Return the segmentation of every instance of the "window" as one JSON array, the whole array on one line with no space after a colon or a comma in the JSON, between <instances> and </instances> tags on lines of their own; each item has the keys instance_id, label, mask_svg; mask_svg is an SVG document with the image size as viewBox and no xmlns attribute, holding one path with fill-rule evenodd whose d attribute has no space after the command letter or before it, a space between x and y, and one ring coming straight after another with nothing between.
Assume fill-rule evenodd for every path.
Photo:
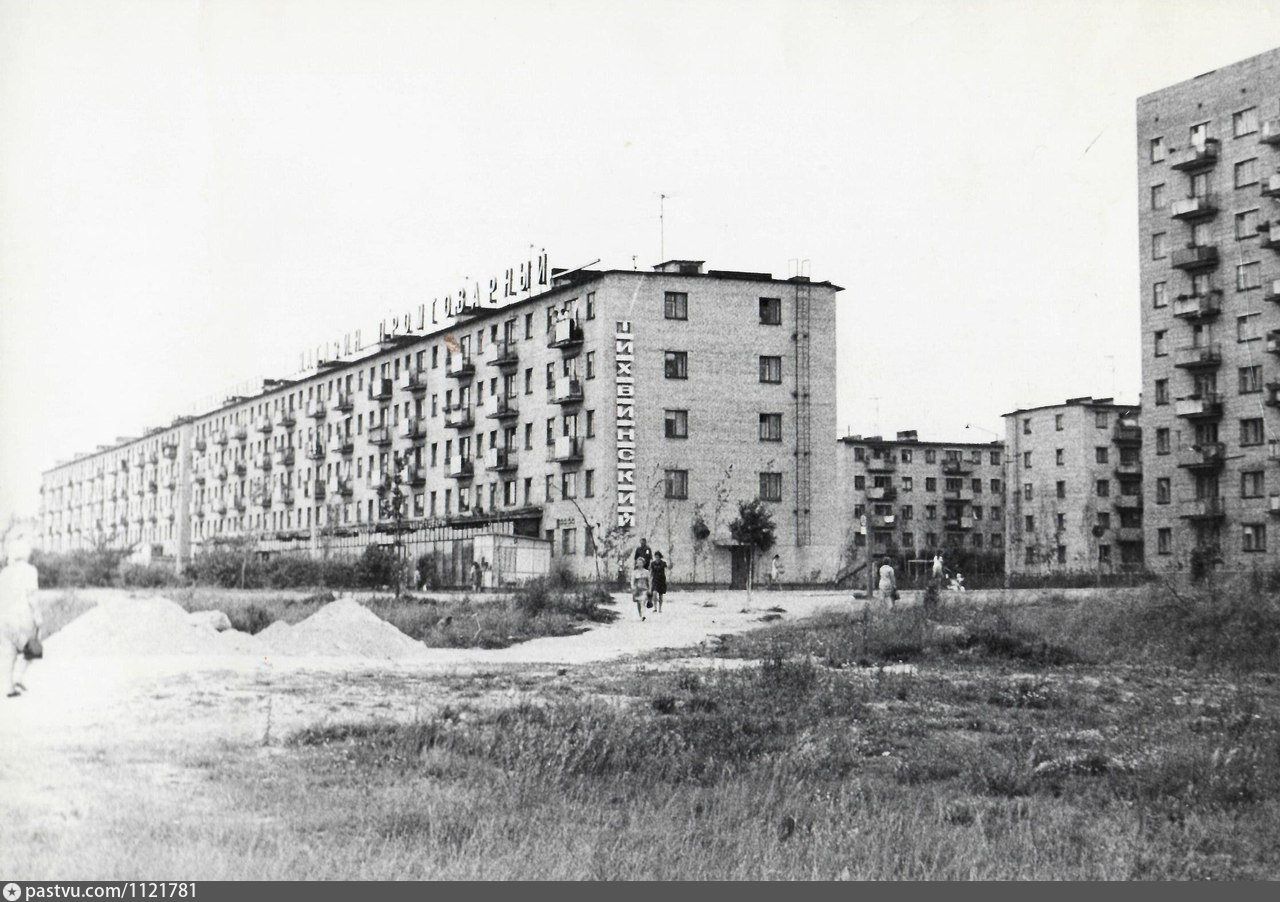
<instances>
[{"instance_id":1,"label":"window","mask_svg":"<svg viewBox=\"0 0 1280 902\"><path fill-rule=\"evenodd\" d=\"M664 315L665 319L687 320L687 308L688 298L687 293L679 292L664 292Z\"/></svg>"},{"instance_id":2,"label":"window","mask_svg":"<svg viewBox=\"0 0 1280 902\"><path fill-rule=\"evenodd\" d=\"M1103 545L1099 545L1098 551L1099 555L1099 563L1103 565L1109 565L1111 562L1111 547L1108 543Z\"/></svg>"},{"instance_id":3,"label":"window","mask_svg":"<svg viewBox=\"0 0 1280 902\"><path fill-rule=\"evenodd\" d=\"M1257 215L1259 211L1256 209L1252 209L1235 214L1235 236L1237 240L1253 237L1257 234Z\"/></svg>"},{"instance_id":4,"label":"window","mask_svg":"<svg viewBox=\"0 0 1280 902\"><path fill-rule=\"evenodd\" d=\"M1252 107L1233 114L1233 137L1239 137L1257 132L1258 128L1257 107Z\"/></svg>"},{"instance_id":5,"label":"window","mask_svg":"<svg viewBox=\"0 0 1280 902\"><path fill-rule=\"evenodd\" d=\"M684 410L667 409L664 416L666 438L688 438L688 412Z\"/></svg>"},{"instance_id":6,"label":"window","mask_svg":"<svg viewBox=\"0 0 1280 902\"><path fill-rule=\"evenodd\" d=\"M1189 132L1190 142L1192 146L1199 150L1203 150L1209 138L1208 131L1209 122L1205 121L1191 126Z\"/></svg>"},{"instance_id":7,"label":"window","mask_svg":"<svg viewBox=\"0 0 1280 902\"><path fill-rule=\"evenodd\" d=\"M594 410L586 410L586 437L591 438L595 437L595 431Z\"/></svg>"},{"instance_id":8,"label":"window","mask_svg":"<svg viewBox=\"0 0 1280 902\"><path fill-rule=\"evenodd\" d=\"M908 521L913 519L914 510L912 505L903 505L900 509L900 516L903 521Z\"/></svg>"},{"instance_id":9,"label":"window","mask_svg":"<svg viewBox=\"0 0 1280 902\"><path fill-rule=\"evenodd\" d=\"M1247 552L1261 552L1266 550L1266 529L1265 524L1242 524L1242 551Z\"/></svg>"},{"instance_id":10,"label":"window","mask_svg":"<svg viewBox=\"0 0 1280 902\"><path fill-rule=\"evenodd\" d=\"M554 388L555 380L555 363L546 363L545 374L546 389L550 390Z\"/></svg>"},{"instance_id":11,"label":"window","mask_svg":"<svg viewBox=\"0 0 1280 902\"><path fill-rule=\"evenodd\" d=\"M971 481L971 485L972 491L976 494L981 494L983 490L983 484L981 478L973 478Z\"/></svg>"},{"instance_id":12,"label":"window","mask_svg":"<svg viewBox=\"0 0 1280 902\"><path fill-rule=\"evenodd\" d=\"M1171 452L1170 433L1170 429L1166 427L1162 427L1156 429L1156 453L1159 455L1166 455Z\"/></svg>"},{"instance_id":13,"label":"window","mask_svg":"<svg viewBox=\"0 0 1280 902\"><path fill-rule=\"evenodd\" d=\"M926 505L925 510L925 519L930 520L937 520L937 509L936 505Z\"/></svg>"},{"instance_id":14,"label":"window","mask_svg":"<svg viewBox=\"0 0 1280 902\"><path fill-rule=\"evenodd\" d=\"M1097 411L1095 414L1095 426L1099 429L1107 429L1109 425L1109 417L1106 411Z\"/></svg>"},{"instance_id":15,"label":"window","mask_svg":"<svg viewBox=\"0 0 1280 902\"><path fill-rule=\"evenodd\" d=\"M584 497L589 498L594 497L594 470L586 470L584 473L584 487L583 491Z\"/></svg>"},{"instance_id":16,"label":"window","mask_svg":"<svg viewBox=\"0 0 1280 902\"><path fill-rule=\"evenodd\" d=\"M1256 158L1253 158L1236 163L1234 169L1234 184L1236 188L1243 187L1258 183L1257 166L1257 162Z\"/></svg>"},{"instance_id":17,"label":"window","mask_svg":"<svg viewBox=\"0 0 1280 902\"><path fill-rule=\"evenodd\" d=\"M1065 466L1065 450L1060 448L1055 450L1055 462L1056 466Z\"/></svg>"},{"instance_id":18,"label":"window","mask_svg":"<svg viewBox=\"0 0 1280 902\"><path fill-rule=\"evenodd\" d=\"M576 473L572 472L567 472L562 474L561 479L561 498L567 500L576 498L577 494L577 482Z\"/></svg>"},{"instance_id":19,"label":"window","mask_svg":"<svg viewBox=\"0 0 1280 902\"><path fill-rule=\"evenodd\" d=\"M937 481L936 477L925 477L925 492L937 492Z\"/></svg>"},{"instance_id":20,"label":"window","mask_svg":"<svg viewBox=\"0 0 1280 902\"><path fill-rule=\"evenodd\" d=\"M1033 500L1033 483L1025 483L1023 487L1023 494L1024 500Z\"/></svg>"},{"instance_id":21,"label":"window","mask_svg":"<svg viewBox=\"0 0 1280 902\"><path fill-rule=\"evenodd\" d=\"M526 313L524 323L524 339L532 339L533 319L533 314L532 312Z\"/></svg>"},{"instance_id":22,"label":"window","mask_svg":"<svg viewBox=\"0 0 1280 902\"><path fill-rule=\"evenodd\" d=\"M1149 143L1150 157L1152 163L1162 162L1166 157L1166 149L1162 137L1151 138Z\"/></svg>"},{"instance_id":23,"label":"window","mask_svg":"<svg viewBox=\"0 0 1280 902\"><path fill-rule=\"evenodd\" d=\"M782 441L782 413L761 413L759 417L759 437L761 441Z\"/></svg>"},{"instance_id":24,"label":"window","mask_svg":"<svg viewBox=\"0 0 1280 902\"><path fill-rule=\"evenodd\" d=\"M782 473L760 472L759 477L759 496L762 501L780 502L782 498Z\"/></svg>"},{"instance_id":25,"label":"window","mask_svg":"<svg viewBox=\"0 0 1280 902\"><path fill-rule=\"evenodd\" d=\"M1263 470L1250 470L1241 472L1241 498L1258 498L1263 497L1265 485L1265 475Z\"/></svg>"},{"instance_id":26,"label":"window","mask_svg":"<svg viewBox=\"0 0 1280 902\"><path fill-rule=\"evenodd\" d=\"M759 381L762 383L771 383L776 384L782 382L782 361L780 356L761 356L759 359Z\"/></svg>"},{"instance_id":27,"label":"window","mask_svg":"<svg viewBox=\"0 0 1280 902\"><path fill-rule=\"evenodd\" d=\"M1001 462L1001 454L997 449L990 452L989 457L991 466L998 466Z\"/></svg>"},{"instance_id":28,"label":"window","mask_svg":"<svg viewBox=\"0 0 1280 902\"><path fill-rule=\"evenodd\" d=\"M1248 290L1260 287L1261 283L1261 262L1249 262L1237 265L1236 269L1237 275L1237 290Z\"/></svg>"},{"instance_id":29,"label":"window","mask_svg":"<svg viewBox=\"0 0 1280 902\"><path fill-rule=\"evenodd\" d=\"M1096 481L1096 493L1098 497L1110 497L1110 481L1107 479L1101 479Z\"/></svg>"},{"instance_id":30,"label":"window","mask_svg":"<svg viewBox=\"0 0 1280 902\"><path fill-rule=\"evenodd\" d=\"M1262 365L1251 365L1253 366L1240 367L1238 372L1239 382L1239 394L1257 393L1262 391Z\"/></svg>"},{"instance_id":31,"label":"window","mask_svg":"<svg viewBox=\"0 0 1280 902\"><path fill-rule=\"evenodd\" d=\"M1108 463L1109 453L1109 448L1104 446L1095 448L1095 459L1096 463L1104 464Z\"/></svg>"},{"instance_id":32,"label":"window","mask_svg":"<svg viewBox=\"0 0 1280 902\"><path fill-rule=\"evenodd\" d=\"M561 549L563 555L569 555L576 554L576 528L571 527L567 527L561 530L562 545Z\"/></svg>"},{"instance_id":33,"label":"window","mask_svg":"<svg viewBox=\"0 0 1280 902\"><path fill-rule=\"evenodd\" d=\"M1056 493L1058 499L1066 499L1066 481L1056 481Z\"/></svg>"},{"instance_id":34,"label":"window","mask_svg":"<svg viewBox=\"0 0 1280 902\"><path fill-rule=\"evenodd\" d=\"M664 376L668 379L687 379L687 352L679 351L667 351L664 355Z\"/></svg>"},{"instance_id":35,"label":"window","mask_svg":"<svg viewBox=\"0 0 1280 902\"><path fill-rule=\"evenodd\" d=\"M901 489L903 493L909 493L913 491L913 477L909 476L903 476L901 480Z\"/></svg>"},{"instance_id":36,"label":"window","mask_svg":"<svg viewBox=\"0 0 1280 902\"><path fill-rule=\"evenodd\" d=\"M1208 198L1210 186L1209 177L1209 173L1205 172L1196 174L1191 176L1190 187L1190 196L1197 198Z\"/></svg>"},{"instance_id":37,"label":"window","mask_svg":"<svg viewBox=\"0 0 1280 902\"><path fill-rule=\"evenodd\" d=\"M1169 504L1171 500L1171 481L1169 477L1158 477L1156 480L1156 504Z\"/></svg>"},{"instance_id":38,"label":"window","mask_svg":"<svg viewBox=\"0 0 1280 902\"><path fill-rule=\"evenodd\" d=\"M911 463L913 458L912 451L909 449L901 449L900 454L900 461L903 463Z\"/></svg>"},{"instance_id":39,"label":"window","mask_svg":"<svg viewBox=\"0 0 1280 902\"><path fill-rule=\"evenodd\" d=\"M533 423L526 423L524 426L524 448L527 450L532 450L533 446L532 441L533 427Z\"/></svg>"},{"instance_id":40,"label":"window","mask_svg":"<svg viewBox=\"0 0 1280 902\"><path fill-rule=\"evenodd\" d=\"M928 464L936 463L936 449L925 449L925 462Z\"/></svg>"},{"instance_id":41,"label":"window","mask_svg":"<svg viewBox=\"0 0 1280 902\"><path fill-rule=\"evenodd\" d=\"M1157 379L1154 384L1155 392L1155 405L1166 405L1170 403L1169 398L1168 379Z\"/></svg>"},{"instance_id":42,"label":"window","mask_svg":"<svg viewBox=\"0 0 1280 902\"><path fill-rule=\"evenodd\" d=\"M1240 444L1243 446L1254 445L1259 445L1263 443L1263 422L1262 418L1251 418L1240 420Z\"/></svg>"},{"instance_id":43,"label":"window","mask_svg":"<svg viewBox=\"0 0 1280 902\"><path fill-rule=\"evenodd\" d=\"M589 380L594 379L596 374L595 369L595 351L588 351L585 356L585 379Z\"/></svg>"},{"instance_id":44,"label":"window","mask_svg":"<svg viewBox=\"0 0 1280 902\"><path fill-rule=\"evenodd\" d=\"M1023 464L1024 468L1031 468L1032 464L1032 451L1027 451L1023 453Z\"/></svg>"},{"instance_id":45,"label":"window","mask_svg":"<svg viewBox=\"0 0 1280 902\"><path fill-rule=\"evenodd\" d=\"M1064 427L1064 415L1059 413L1060 414L1055 414L1055 431L1063 431Z\"/></svg>"},{"instance_id":46,"label":"window","mask_svg":"<svg viewBox=\"0 0 1280 902\"><path fill-rule=\"evenodd\" d=\"M1154 350L1154 356L1165 356L1168 352L1166 342L1167 330L1155 331L1153 336Z\"/></svg>"},{"instance_id":47,"label":"window","mask_svg":"<svg viewBox=\"0 0 1280 902\"><path fill-rule=\"evenodd\" d=\"M993 478L990 482L991 492L997 494L1002 493L1002 486L1000 478Z\"/></svg>"},{"instance_id":48,"label":"window","mask_svg":"<svg viewBox=\"0 0 1280 902\"><path fill-rule=\"evenodd\" d=\"M664 497L672 499L686 499L688 495L688 470L666 470L664 478Z\"/></svg>"},{"instance_id":49,"label":"window","mask_svg":"<svg viewBox=\"0 0 1280 902\"><path fill-rule=\"evenodd\" d=\"M1150 186L1150 202L1152 210L1161 210L1165 205L1165 185L1162 183Z\"/></svg>"},{"instance_id":50,"label":"window","mask_svg":"<svg viewBox=\"0 0 1280 902\"><path fill-rule=\"evenodd\" d=\"M1166 240L1166 233L1161 232L1152 234L1151 246L1152 258L1154 260L1164 259L1167 255Z\"/></svg>"},{"instance_id":51,"label":"window","mask_svg":"<svg viewBox=\"0 0 1280 902\"><path fill-rule=\"evenodd\" d=\"M1163 308L1168 305L1167 292L1167 283L1163 282L1155 282L1152 287L1152 303L1154 308Z\"/></svg>"},{"instance_id":52,"label":"window","mask_svg":"<svg viewBox=\"0 0 1280 902\"><path fill-rule=\"evenodd\" d=\"M1031 434L1031 422L1030 418L1024 418L1022 424L1022 432L1027 435Z\"/></svg>"},{"instance_id":53,"label":"window","mask_svg":"<svg viewBox=\"0 0 1280 902\"><path fill-rule=\"evenodd\" d=\"M595 292L587 292L585 300L585 320L595 320Z\"/></svg>"},{"instance_id":54,"label":"window","mask_svg":"<svg viewBox=\"0 0 1280 902\"><path fill-rule=\"evenodd\" d=\"M1163 555L1168 555L1172 553L1172 529L1168 527L1162 527L1157 530L1157 553Z\"/></svg>"},{"instance_id":55,"label":"window","mask_svg":"<svg viewBox=\"0 0 1280 902\"><path fill-rule=\"evenodd\" d=\"M1035 527L1034 524L1034 515L1026 515L1024 519L1025 530L1029 532L1033 532Z\"/></svg>"},{"instance_id":56,"label":"window","mask_svg":"<svg viewBox=\"0 0 1280 902\"><path fill-rule=\"evenodd\" d=\"M759 298L759 312L761 324L772 325L780 325L782 321L781 306L781 298Z\"/></svg>"}]
</instances>

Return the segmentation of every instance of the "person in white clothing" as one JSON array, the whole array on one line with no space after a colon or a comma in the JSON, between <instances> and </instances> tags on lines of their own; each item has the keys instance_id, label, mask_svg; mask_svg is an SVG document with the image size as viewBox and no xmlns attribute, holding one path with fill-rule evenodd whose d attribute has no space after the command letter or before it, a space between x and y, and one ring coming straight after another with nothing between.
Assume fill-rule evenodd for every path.
<instances>
[{"instance_id":1,"label":"person in white clothing","mask_svg":"<svg viewBox=\"0 0 1280 902\"><path fill-rule=\"evenodd\" d=\"M882 564L879 570L879 587L882 603L888 606L893 607L898 595L896 588L896 575L894 569L887 558Z\"/></svg>"},{"instance_id":2,"label":"person in white clothing","mask_svg":"<svg viewBox=\"0 0 1280 902\"><path fill-rule=\"evenodd\" d=\"M29 562L30 546L25 527L15 527L5 539L6 564L0 572L0 666L5 672L7 697L15 697L25 690L22 680L29 660L42 656L39 634L42 624L37 602L38 576L36 568Z\"/></svg>"}]
</instances>

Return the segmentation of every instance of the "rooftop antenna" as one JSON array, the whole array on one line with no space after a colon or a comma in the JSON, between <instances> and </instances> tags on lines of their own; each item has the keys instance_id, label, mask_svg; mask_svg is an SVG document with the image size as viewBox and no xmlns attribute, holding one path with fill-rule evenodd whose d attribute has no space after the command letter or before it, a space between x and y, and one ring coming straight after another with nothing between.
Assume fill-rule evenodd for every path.
<instances>
[{"instance_id":1,"label":"rooftop antenna","mask_svg":"<svg viewBox=\"0 0 1280 902\"><path fill-rule=\"evenodd\" d=\"M665 214L665 194L660 193L660 253L659 257L660 261L665 262L665 222L664 218Z\"/></svg>"}]
</instances>

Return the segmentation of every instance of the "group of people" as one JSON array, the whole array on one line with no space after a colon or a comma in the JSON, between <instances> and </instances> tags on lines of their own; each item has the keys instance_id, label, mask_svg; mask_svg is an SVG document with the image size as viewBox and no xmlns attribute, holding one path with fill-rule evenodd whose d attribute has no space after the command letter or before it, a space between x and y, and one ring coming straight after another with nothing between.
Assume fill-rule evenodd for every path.
<instances>
[{"instance_id":1,"label":"group of people","mask_svg":"<svg viewBox=\"0 0 1280 902\"><path fill-rule=\"evenodd\" d=\"M29 540L23 527L16 527L6 536L4 544L4 565L0 572L0 663L6 679L6 695L10 698L16 697L26 689L22 681L28 661L43 656L40 635L42 624L37 602L38 576L36 568L29 561L31 550Z\"/></svg>"},{"instance_id":2,"label":"group of people","mask_svg":"<svg viewBox=\"0 0 1280 902\"><path fill-rule=\"evenodd\" d=\"M642 537L634 555L634 563L631 578L631 588L638 615L641 621L646 620L645 610L655 610L657 614L662 612L664 597L667 591L667 562L660 551L653 551L649 546L646 538Z\"/></svg>"},{"instance_id":3,"label":"group of people","mask_svg":"<svg viewBox=\"0 0 1280 902\"><path fill-rule=\"evenodd\" d=\"M892 608L899 597L896 581L896 573L890 559L886 558L879 563L878 571L873 562L873 570L878 576L878 588L881 603ZM952 575L949 583L947 583L947 573L941 554L932 559L930 571L930 581L940 589L945 588L956 591L965 591L963 575L958 572Z\"/></svg>"}]
</instances>

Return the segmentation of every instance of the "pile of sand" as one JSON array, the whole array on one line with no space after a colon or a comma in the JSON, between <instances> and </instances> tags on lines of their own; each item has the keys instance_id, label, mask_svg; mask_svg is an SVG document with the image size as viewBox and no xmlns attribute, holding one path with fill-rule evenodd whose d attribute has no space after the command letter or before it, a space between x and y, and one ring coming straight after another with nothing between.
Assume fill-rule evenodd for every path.
<instances>
[{"instance_id":1,"label":"pile of sand","mask_svg":"<svg viewBox=\"0 0 1280 902\"><path fill-rule=\"evenodd\" d=\"M260 651L264 654L300 656L346 656L390 660L397 660L422 657L428 653L424 644L414 640L352 599L344 597L326 605L304 620L292 626L277 620L254 637Z\"/></svg>"},{"instance_id":2,"label":"pile of sand","mask_svg":"<svg viewBox=\"0 0 1280 902\"><path fill-rule=\"evenodd\" d=\"M221 655L253 653L257 650L255 637L233 630L220 632L192 621L186 610L171 600L160 597L106 599L62 628L45 642L47 656L54 659L91 656L150 655Z\"/></svg>"}]
</instances>

